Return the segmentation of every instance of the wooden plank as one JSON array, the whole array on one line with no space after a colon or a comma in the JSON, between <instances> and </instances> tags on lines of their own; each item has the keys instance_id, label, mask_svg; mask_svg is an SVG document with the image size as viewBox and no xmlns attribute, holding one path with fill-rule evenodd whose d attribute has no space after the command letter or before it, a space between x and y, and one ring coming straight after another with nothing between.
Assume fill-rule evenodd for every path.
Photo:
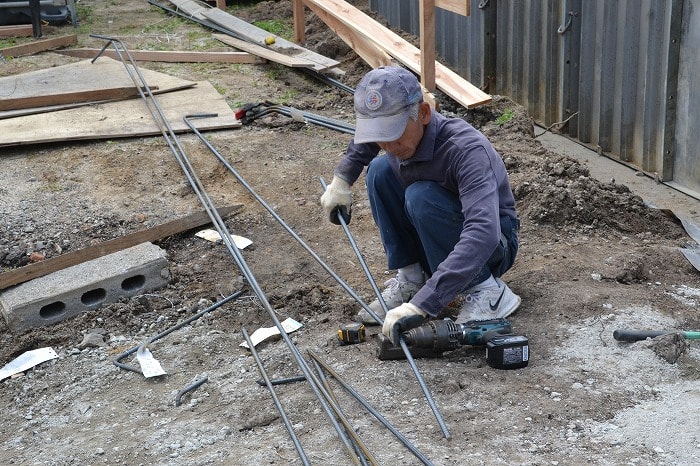
<instances>
[{"instance_id":1,"label":"wooden plank","mask_svg":"<svg viewBox=\"0 0 700 466\"><path fill-rule=\"evenodd\" d=\"M149 111L142 98L91 105L78 108L24 116L0 120L0 147L52 142L63 142L73 140L98 139L141 136L161 135L162 131ZM157 100L159 105L174 131L179 132L191 131L182 119L188 114L215 113L218 117L197 119L196 127L201 130L222 129L240 127L241 123L223 96L219 94L209 81L201 81L194 87L158 95Z\"/></svg>"},{"instance_id":2,"label":"wooden plank","mask_svg":"<svg viewBox=\"0 0 700 466\"><path fill-rule=\"evenodd\" d=\"M264 59L278 63L290 67L302 67L306 68L313 67L314 63L298 56L291 56L279 53L273 50L239 39L223 34L211 34L214 38L228 45L248 52L256 55Z\"/></svg>"},{"instance_id":3,"label":"wooden plank","mask_svg":"<svg viewBox=\"0 0 700 466\"><path fill-rule=\"evenodd\" d=\"M70 252L39 262L34 263L0 274L0 290L91 260L147 242L153 242L192 229L201 227L210 223L210 218L207 213L203 211L186 216L172 221L106 241L78 250ZM217 210L219 215L223 218L242 209L241 205L224 207Z\"/></svg>"},{"instance_id":4,"label":"wooden plank","mask_svg":"<svg viewBox=\"0 0 700 466\"><path fill-rule=\"evenodd\" d=\"M280 37L275 37L275 43L267 45L266 38L271 34L226 12L213 8L203 12L204 16L213 22L236 34L244 37L249 41L258 45L264 46L281 54L304 59L314 64L309 67L317 71L322 71L336 66L341 63L301 47Z\"/></svg>"},{"instance_id":5,"label":"wooden plank","mask_svg":"<svg viewBox=\"0 0 700 466\"><path fill-rule=\"evenodd\" d=\"M463 16L470 16L470 8L471 10L470 0L435 0L435 6L442 9L456 13Z\"/></svg>"},{"instance_id":6,"label":"wooden plank","mask_svg":"<svg viewBox=\"0 0 700 466\"><path fill-rule=\"evenodd\" d=\"M138 97L138 91L122 63L107 57L101 57L96 61L87 60L35 71L0 78L0 118L7 117L6 112L12 109L24 109L33 107L111 99L119 97ZM195 83L161 73L140 68L141 73L149 86L155 93L193 87Z\"/></svg>"},{"instance_id":7,"label":"wooden plank","mask_svg":"<svg viewBox=\"0 0 700 466\"><path fill-rule=\"evenodd\" d=\"M317 7L313 4L308 4L308 8L322 20L327 25L372 68L376 68L380 66L387 66L393 63L392 57L381 48L377 46L372 42L367 40L352 29L322 9Z\"/></svg>"},{"instance_id":8,"label":"wooden plank","mask_svg":"<svg viewBox=\"0 0 700 466\"><path fill-rule=\"evenodd\" d=\"M353 30L385 51L413 72L420 74L420 50L353 6L342 0L303 0L307 6L314 5L322 9ZM445 66L436 62L436 87L465 107L470 108L490 102L492 97L485 93Z\"/></svg>"},{"instance_id":9,"label":"wooden plank","mask_svg":"<svg viewBox=\"0 0 700 466\"><path fill-rule=\"evenodd\" d=\"M75 44L77 43L77 35L73 34L55 38L36 41L6 48L0 49L0 54L4 57L16 57L38 53L44 51L62 47Z\"/></svg>"},{"instance_id":10,"label":"wooden plank","mask_svg":"<svg viewBox=\"0 0 700 466\"><path fill-rule=\"evenodd\" d=\"M176 6L178 10L182 11L194 18L200 20L207 20L203 13L212 7L208 5L194 0L169 0L172 4Z\"/></svg>"},{"instance_id":11,"label":"wooden plank","mask_svg":"<svg viewBox=\"0 0 700 466\"><path fill-rule=\"evenodd\" d=\"M27 25L12 25L0 26L0 38L17 37L27 37L33 35L33 29L31 24Z\"/></svg>"},{"instance_id":12,"label":"wooden plank","mask_svg":"<svg viewBox=\"0 0 700 466\"><path fill-rule=\"evenodd\" d=\"M422 86L430 92L434 94L436 87L435 64L436 63L435 42L435 0L419 0L420 32L420 52L421 50L420 65L421 69L420 73Z\"/></svg>"},{"instance_id":13,"label":"wooden plank","mask_svg":"<svg viewBox=\"0 0 700 466\"><path fill-rule=\"evenodd\" d=\"M233 63L250 64L263 63L258 57L247 52L202 52L180 51L160 51L138 50L129 52L133 59L137 61L165 62L174 63ZM80 49L69 49L57 51L57 53L78 58L94 58L101 49L93 48L82 48ZM115 50L106 50L101 55L115 59L119 59Z\"/></svg>"},{"instance_id":14,"label":"wooden plank","mask_svg":"<svg viewBox=\"0 0 700 466\"><path fill-rule=\"evenodd\" d=\"M59 94L33 96L26 98L6 98L0 99L0 111L16 110L41 107L93 101L108 100L117 100L131 98L139 96L139 90L132 85L124 88L115 88L66 92Z\"/></svg>"}]
</instances>

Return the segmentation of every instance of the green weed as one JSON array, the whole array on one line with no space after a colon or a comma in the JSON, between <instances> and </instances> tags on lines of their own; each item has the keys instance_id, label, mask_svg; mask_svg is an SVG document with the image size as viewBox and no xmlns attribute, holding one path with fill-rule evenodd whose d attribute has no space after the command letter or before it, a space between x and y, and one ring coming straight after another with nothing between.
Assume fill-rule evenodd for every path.
<instances>
[{"instance_id":1,"label":"green weed","mask_svg":"<svg viewBox=\"0 0 700 466\"><path fill-rule=\"evenodd\" d=\"M510 121L514 118L515 114L513 110L511 109L507 109L503 114L496 119L496 124L501 125Z\"/></svg>"},{"instance_id":2,"label":"green weed","mask_svg":"<svg viewBox=\"0 0 700 466\"><path fill-rule=\"evenodd\" d=\"M290 40L293 35L293 28L292 24L288 21L276 20L271 20L269 21L264 21L254 22L253 24L259 28L264 30L272 34L280 37L286 40Z\"/></svg>"}]
</instances>

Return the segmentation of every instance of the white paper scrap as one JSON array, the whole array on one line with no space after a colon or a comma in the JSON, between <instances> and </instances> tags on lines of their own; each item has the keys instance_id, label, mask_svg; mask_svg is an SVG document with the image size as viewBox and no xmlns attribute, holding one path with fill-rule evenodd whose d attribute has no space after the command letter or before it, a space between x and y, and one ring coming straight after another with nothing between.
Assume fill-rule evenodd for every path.
<instances>
[{"instance_id":1,"label":"white paper scrap","mask_svg":"<svg viewBox=\"0 0 700 466\"><path fill-rule=\"evenodd\" d=\"M0 381L15 374L25 371L39 364L58 357L55 351L51 347L46 347L28 351L19 356L4 366L0 371Z\"/></svg>"},{"instance_id":2,"label":"white paper scrap","mask_svg":"<svg viewBox=\"0 0 700 466\"><path fill-rule=\"evenodd\" d=\"M222 240L222 239L218 231L211 229L206 229L195 233L195 236L206 240L212 242L218 242ZM236 235L231 235L234 242L238 249L243 249L253 243L252 241L244 237Z\"/></svg>"},{"instance_id":3,"label":"white paper scrap","mask_svg":"<svg viewBox=\"0 0 700 466\"><path fill-rule=\"evenodd\" d=\"M276 325L272 327L260 328L254 331L252 335L250 335L250 339L254 346L257 346L259 343L272 336L280 334L279 330ZM302 324L291 318L288 318L281 323L284 329L287 334L294 332L303 326ZM244 341L239 345L248 349L248 344Z\"/></svg>"},{"instance_id":4,"label":"white paper scrap","mask_svg":"<svg viewBox=\"0 0 700 466\"><path fill-rule=\"evenodd\" d=\"M146 378L157 376L164 375L166 374L159 362L155 359L150 351L145 347L140 347L137 352L136 357L139 363L143 373Z\"/></svg>"}]
</instances>

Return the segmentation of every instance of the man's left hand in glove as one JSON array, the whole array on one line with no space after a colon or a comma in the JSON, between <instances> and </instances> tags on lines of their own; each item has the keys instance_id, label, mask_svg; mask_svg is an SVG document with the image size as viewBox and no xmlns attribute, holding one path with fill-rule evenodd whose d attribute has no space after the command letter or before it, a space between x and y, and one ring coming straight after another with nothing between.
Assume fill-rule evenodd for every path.
<instances>
[{"instance_id":1,"label":"man's left hand in glove","mask_svg":"<svg viewBox=\"0 0 700 466\"><path fill-rule=\"evenodd\" d=\"M382 329L383 334L388 337L395 346L399 346L399 338L402 333L419 326L426 320L427 314L416 306L410 303L405 303L388 311L385 317Z\"/></svg>"}]
</instances>

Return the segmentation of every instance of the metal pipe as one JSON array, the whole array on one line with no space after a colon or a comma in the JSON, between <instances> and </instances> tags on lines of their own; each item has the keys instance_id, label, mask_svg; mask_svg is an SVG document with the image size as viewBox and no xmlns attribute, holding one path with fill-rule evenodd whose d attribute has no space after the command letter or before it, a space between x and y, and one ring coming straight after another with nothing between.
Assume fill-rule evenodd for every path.
<instances>
[{"instance_id":1,"label":"metal pipe","mask_svg":"<svg viewBox=\"0 0 700 466\"><path fill-rule=\"evenodd\" d=\"M252 355L258 367L260 374L263 378L269 391L275 405L293 442L303 464L308 465L310 464L308 459L296 434L289 420L275 391L272 383L257 352L257 351L244 326L241 331Z\"/></svg>"},{"instance_id":2,"label":"metal pipe","mask_svg":"<svg viewBox=\"0 0 700 466\"><path fill-rule=\"evenodd\" d=\"M430 407L433 412L442 431L446 439L451 439L451 435L425 382L419 371L414 359L410 353L410 351L404 340L403 336L399 335L399 342L423 392ZM367 266L361 253L355 242L347 224L340 212L337 212L338 219L358 259L361 264L374 291L386 315L389 311L385 302L368 267ZM383 320L375 312L369 313L376 322L383 324ZM325 191L326 187L325 180L321 176L320 181Z\"/></svg>"},{"instance_id":3,"label":"metal pipe","mask_svg":"<svg viewBox=\"0 0 700 466\"><path fill-rule=\"evenodd\" d=\"M185 122L188 126L202 141L218 159L236 178L241 184L273 217L329 274L353 299L372 315L373 311L369 307L350 286L346 283L310 248L298 234L294 232L274 210L261 198L233 167L209 142L189 120L191 118L204 118L217 116L214 114L202 114L200 115L189 115L185 117Z\"/></svg>"},{"instance_id":4,"label":"metal pipe","mask_svg":"<svg viewBox=\"0 0 700 466\"><path fill-rule=\"evenodd\" d=\"M396 438L400 441L425 465L432 465L431 461L427 458L404 436L395 428L374 408L356 391L337 374L333 368L322 360L313 351L308 351L313 360L321 364L326 371L335 379L340 383L343 388L347 391L384 425Z\"/></svg>"},{"instance_id":5,"label":"metal pipe","mask_svg":"<svg viewBox=\"0 0 700 466\"><path fill-rule=\"evenodd\" d=\"M210 306L187 319L174 326L169 328L153 337L149 338L149 342L155 341L187 325L230 301L239 297L242 293L242 290L235 293ZM123 369L141 374L143 372L138 368L121 363L120 361L124 358L138 351L141 345L138 345L122 353L115 358L113 362L115 365Z\"/></svg>"},{"instance_id":6,"label":"metal pipe","mask_svg":"<svg viewBox=\"0 0 700 466\"><path fill-rule=\"evenodd\" d=\"M212 202L195 173L176 135L153 95L146 81L122 41L117 39L98 35L90 35L109 41L114 47L117 55L122 62L161 131L190 184L200 200L230 253L262 305L279 331L282 338L308 381L316 396L334 425L339 436L348 451L353 451L350 443L330 411L329 405L323 393L319 381L312 372L287 333L252 272L246 263L241 253L236 246L231 235ZM122 47L141 83L139 83L123 57L120 47ZM146 96L142 87L148 94L150 101Z\"/></svg>"}]
</instances>

